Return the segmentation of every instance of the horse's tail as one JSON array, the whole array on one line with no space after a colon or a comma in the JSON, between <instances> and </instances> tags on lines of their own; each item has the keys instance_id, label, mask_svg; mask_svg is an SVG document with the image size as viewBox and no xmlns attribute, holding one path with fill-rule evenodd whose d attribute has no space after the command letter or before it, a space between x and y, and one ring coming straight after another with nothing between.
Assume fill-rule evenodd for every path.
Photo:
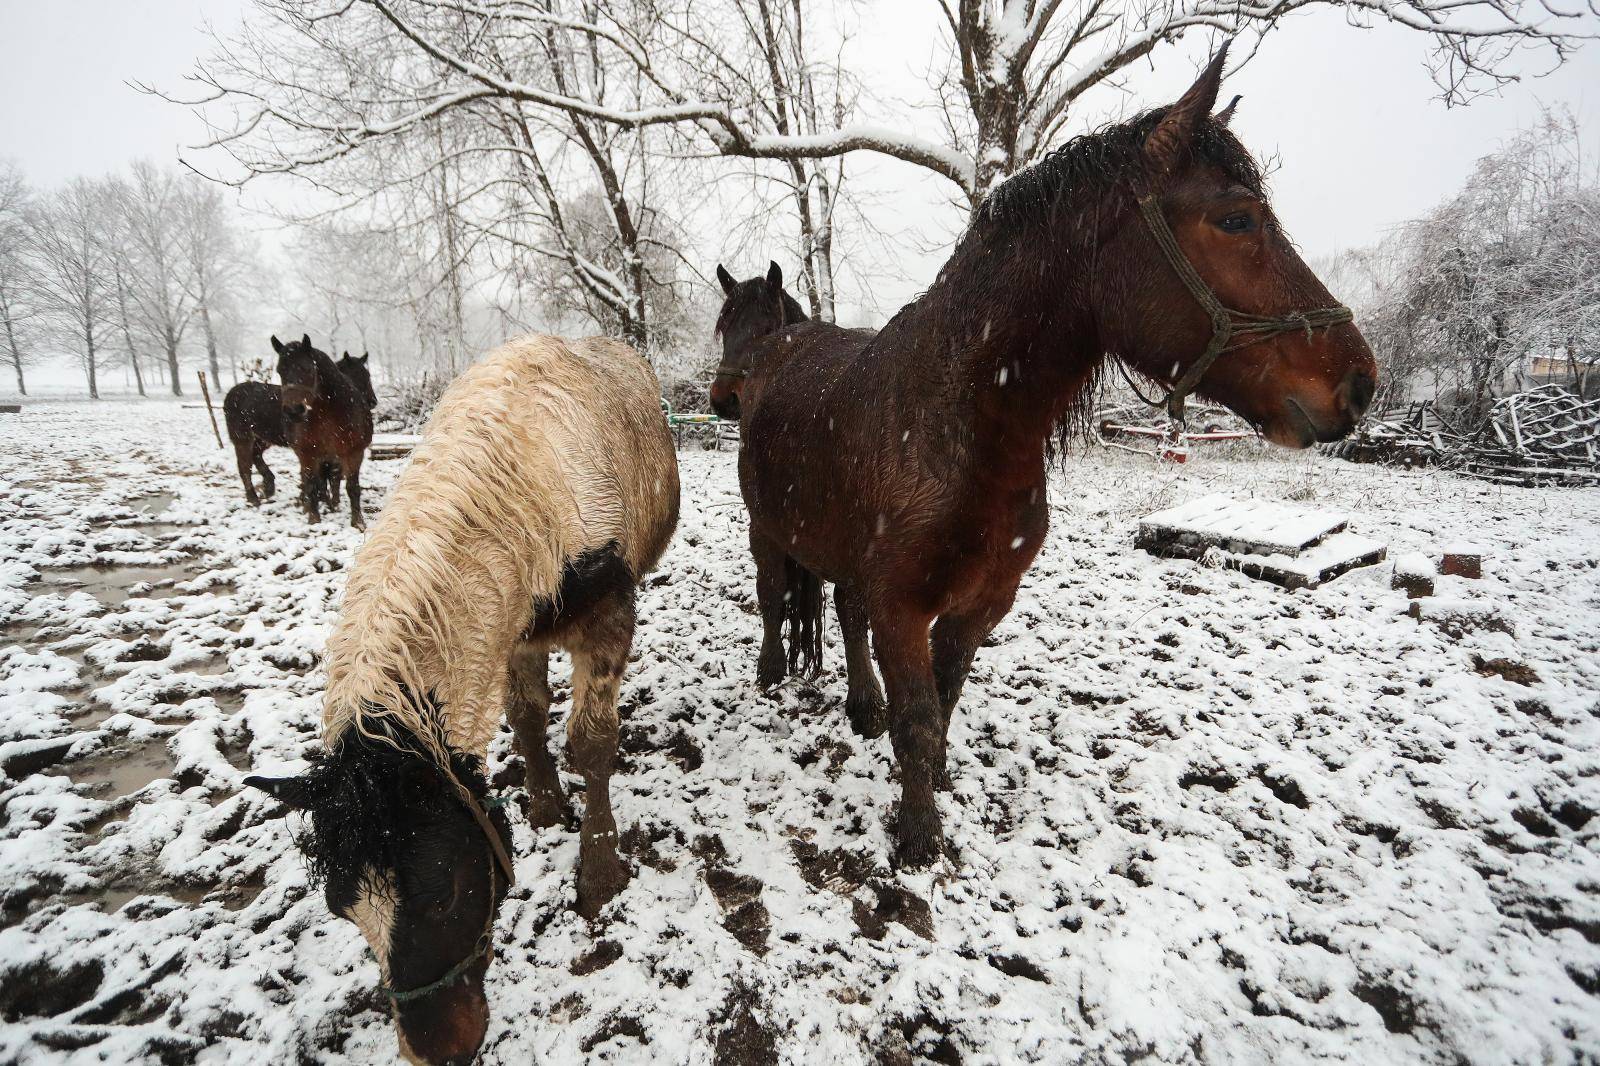
<instances>
[{"instance_id":1,"label":"horse's tail","mask_svg":"<svg viewBox=\"0 0 1600 1066\"><path fill-rule=\"evenodd\" d=\"M784 614L789 671L808 677L815 677L821 669L824 620L824 605L823 584L820 578L803 567L793 557L786 557Z\"/></svg>"}]
</instances>

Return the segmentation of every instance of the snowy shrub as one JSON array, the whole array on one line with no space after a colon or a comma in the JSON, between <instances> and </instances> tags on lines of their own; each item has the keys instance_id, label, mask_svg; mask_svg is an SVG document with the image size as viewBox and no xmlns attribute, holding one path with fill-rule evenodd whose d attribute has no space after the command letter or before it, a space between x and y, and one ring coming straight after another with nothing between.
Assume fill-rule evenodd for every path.
<instances>
[{"instance_id":1,"label":"snowy shrub","mask_svg":"<svg viewBox=\"0 0 1600 1066\"><path fill-rule=\"evenodd\" d=\"M435 372L425 372L418 376L390 383L382 390L375 416L375 424L378 429L390 432L416 433L421 431L436 404L452 380L446 376Z\"/></svg>"}]
</instances>

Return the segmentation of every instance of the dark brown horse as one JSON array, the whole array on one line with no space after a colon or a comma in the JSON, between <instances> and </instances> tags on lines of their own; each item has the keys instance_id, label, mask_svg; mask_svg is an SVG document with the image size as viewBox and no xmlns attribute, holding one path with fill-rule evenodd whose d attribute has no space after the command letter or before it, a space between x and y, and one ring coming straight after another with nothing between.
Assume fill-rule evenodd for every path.
<instances>
[{"instance_id":1,"label":"dark brown horse","mask_svg":"<svg viewBox=\"0 0 1600 1066\"><path fill-rule=\"evenodd\" d=\"M756 342L742 393L740 474L765 615L790 564L837 583L845 628L868 621L888 692L890 731L904 791L895 833L897 859L908 866L929 863L942 852L942 830L934 792L944 772L946 730L979 644L1011 607L1018 583L1044 540L1047 525L1046 460L1049 442L1080 419L1108 354L1153 381L1195 391L1232 408L1276 443L1298 448L1346 435L1371 400L1378 372L1367 344L1284 236L1266 198L1258 167L1223 123L1211 118L1222 70L1221 54L1177 103L1070 142L991 193L932 286L865 345L836 331L785 329Z\"/></svg>"},{"instance_id":2,"label":"dark brown horse","mask_svg":"<svg viewBox=\"0 0 1600 1066\"><path fill-rule=\"evenodd\" d=\"M721 418L740 419L740 393L751 370L760 341L783 329L786 342L807 343L815 335L837 351L863 347L876 335L872 330L847 330L832 324L810 321L799 304L783 289L781 268L773 261L766 276L736 282L720 263L716 272L726 296L715 326L724 350L709 393L713 409ZM763 618L763 641L758 661L757 682L763 689L779 683L790 670L814 674L822 665L822 581L789 557L781 571L758 570L758 596ZM846 712L856 731L866 736L879 736L885 728L883 693L872 667L867 627L859 604L848 601L845 586L835 585L835 604L845 643L847 682ZM761 588L763 580L774 585L781 576L782 587Z\"/></svg>"},{"instance_id":3,"label":"dark brown horse","mask_svg":"<svg viewBox=\"0 0 1600 1066\"><path fill-rule=\"evenodd\" d=\"M360 468L372 436L372 419L366 396L358 385L350 380L326 354L312 347L308 334L285 345L274 336L270 339L278 356L277 371L283 386L282 399L289 442L301 465L301 501L311 522L320 521L319 506L330 471L344 478L351 505L351 525L359 530L365 528L360 502Z\"/></svg>"},{"instance_id":4,"label":"dark brown horse","mask_svg":"<svg viewBox=\"0 0 1600 1066\"><path fill-rule=\"evenodd\" d=\"M269 447L289 447L289 424L283 405L281 385L266 382L244 381L230 389L224 399L225 422L230 442L235 450L238 469L248 503L258 507L262 497L271 500L275 493L275 477L263 456ZM346 352L336 366L361 391L370 411L377 403L368 370L366 353L357 361ZM325 463L322 470L323 494L330 509L337 509L339 472L336 465ZM251 475L252 466L261 475L262 489L258 497Z\"/></svg>"}]
</instances>

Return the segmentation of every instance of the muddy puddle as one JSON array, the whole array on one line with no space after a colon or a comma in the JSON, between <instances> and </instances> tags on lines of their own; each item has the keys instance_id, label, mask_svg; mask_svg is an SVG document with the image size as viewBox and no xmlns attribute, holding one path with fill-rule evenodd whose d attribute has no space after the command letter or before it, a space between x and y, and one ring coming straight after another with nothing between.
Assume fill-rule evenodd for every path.
<instances>
[{"instance_id":1,"label":"muddy puddle","mask_svg":"<svg viewBox=\"0 0 1600 1066\"><path fill-rule=\"evenodd\" d=\"M166 511L176 499L176 494L162 491L140 494L130 498L125 501L126 506L135 511L154 516Z\"/></svg>"},{"instance_id":2,"label":"muddy puddle","mask_svg":"<svg viewBox=\"0 0 1600 1066\"><path fill-rule=\"evenodd\" d=\"M29 585L26 591L35 596L53 593L67 595L75 591L84 591L104 605L121 604L134 595L148 598L186 594L174 586L197 576L184 564L166 564L153 566L78 566L43 571L42 580Z\"/></svg>"},{"instance_id":3,"label":"muddy puddle","mask_svg":"<svg viewBox=\"0 0 1600 1066\"><path fill-rule=\"evenodd\" d=\"M77 784L85 785L89 793L99 799L114 800L132 795L155 781L172 778L173 764L163 740L155 739L146 742L123 745L74 761L60 764L45 771L54 774L64 774Z\"/></svg>"}]
</instances>

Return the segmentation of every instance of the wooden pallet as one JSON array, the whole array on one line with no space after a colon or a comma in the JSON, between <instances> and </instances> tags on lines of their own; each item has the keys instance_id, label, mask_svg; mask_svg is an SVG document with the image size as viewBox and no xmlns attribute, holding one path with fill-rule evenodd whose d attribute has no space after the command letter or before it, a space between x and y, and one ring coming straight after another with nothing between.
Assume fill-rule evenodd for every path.
<instances>
[{"instance_id":1,"label":"wooden pallet","mask_svg":"<svg viewBox=\"0 0 1600 1066\"><path fill-rule=\"evenodd\" d=\"M420 435L404 434L375 434L369 446L369 456L375 460L397 459L409 456L422 439Z\"/></svg>"},{"instance_id":2,"label":"wooden pallet","mask_svg":"<svg viewBox=\"0 0 1600 1066\"><path fill-rule=\"evenodd\" d=\"M1309 511L1270 501L1254 500L1239 501L1220 494L1214 494L1141 518L1135 546L1161 557L1210 560L1288 589L1313 588L1355 568L1381 562L1387 554L1384 544L1348 532L1348 517L1334 513Z\"/></svg>"}]
</instances>

